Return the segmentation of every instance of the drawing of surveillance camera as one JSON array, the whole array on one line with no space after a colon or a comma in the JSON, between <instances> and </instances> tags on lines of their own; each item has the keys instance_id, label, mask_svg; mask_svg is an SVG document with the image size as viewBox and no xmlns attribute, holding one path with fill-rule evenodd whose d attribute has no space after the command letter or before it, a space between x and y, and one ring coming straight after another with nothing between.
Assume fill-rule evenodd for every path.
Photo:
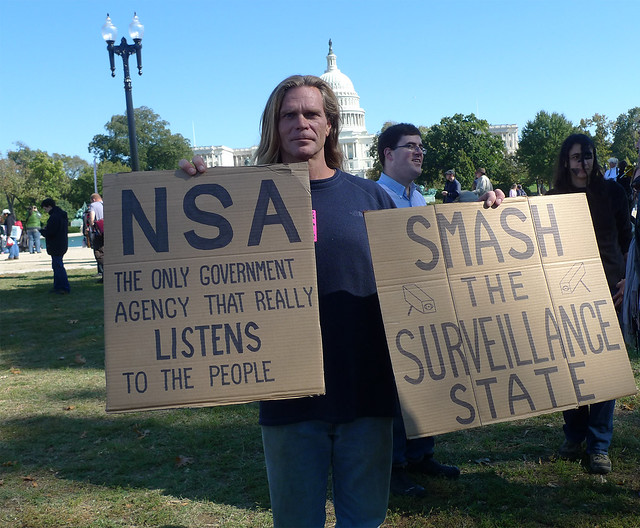
<instances>
[{"instance_id":1,"label":"drawing of surveillance camera","mask_svg":"<svg viewBox=\"0 0 640 528\"><path fill-rule=\"evenodd\" d=\"M408 316L414 308L418 311L423 314L436 312L436 305L434 300L420 288L416 284L403 285L403 291L404 299L410 306Z\"/></svg>"},{"instance_id":2,"label":"drawing of surveillance camera","mask_svg":"<svg viewBox=\"0 0 640 528\"><path fill-rule=\"evenodd\" d=\"M590 292L590 290L583 281L583 279L586 274L585 264L581 262L579 263L574 263L569 270L560 281L560 286L562 294L566 294L573 293L580 284L584 286L586 290Z\"/></svg>"}]
</instances>

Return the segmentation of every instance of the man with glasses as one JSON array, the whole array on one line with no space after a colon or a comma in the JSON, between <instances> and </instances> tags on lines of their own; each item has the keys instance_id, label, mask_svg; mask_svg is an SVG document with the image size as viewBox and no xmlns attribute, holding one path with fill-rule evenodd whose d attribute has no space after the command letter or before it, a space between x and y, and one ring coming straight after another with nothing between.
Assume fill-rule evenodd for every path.
<instances>
[{"instance_id":1,"label":"man with glasses","mask_svg":"<svg viewBox=\"0 0 640 528\"><path fill-rule=\"evenodd\" d=\"M409 207L426 205L425 199L419 191L414 181L421 173L425 150L422 144L421 134L418 128L410 124L403 123L391 126L381 133L378 140L378 156L383 167L383 171L378 181L379 185L384 188L394 201L397 207Z\"/></svg>"},{"instance_id":2,"label":"man with glasses","mask_svg":"<svg viewBox=\"0 0 640 528\"><path fill-rule=\"evenodd\" d=\"M378 155L384 169L377 183L385 189L394 201L397 207L413 207L426 205L425 199L419 191L414 181L421 174L424 151L420 130L414 125L403 123L389 127L380 134L378 141ZM425 488L412 480L408 473L411 472L450 478L456 478L460 473L459 468L441 464L433 458L435 440L431 437L407 440L399 403L393 426L393 463L390 489L393 494L406 496L423 497L427 494Z\"/></svg>"},{"instance_id":3,"label":"man with glasses","mask_svg":"<svg viewBox=\"0 0 640 528\"><path fill-rule=\"evenodd\" d=\"M421 174L424 155L426 151L423 145L420 130L412 124L402 123L391 126L382 132L378 139L378 156L384 170L377 183L384 188L394 201L397 207L413 207L426 205L425 200L414 182ZM397 411L393 426L393 463L391 481L391 493L398 495L420 497L426 496L426 490L411 479L408 472L451 478L457 478L461 472L458 467L441 464L433 458L435 441L432 437L407 440L399 404L397 400ZM501 190L486 192L478 199L485 202L485 207L497 207L505 197Z\"/></svg>"}]
</instances>

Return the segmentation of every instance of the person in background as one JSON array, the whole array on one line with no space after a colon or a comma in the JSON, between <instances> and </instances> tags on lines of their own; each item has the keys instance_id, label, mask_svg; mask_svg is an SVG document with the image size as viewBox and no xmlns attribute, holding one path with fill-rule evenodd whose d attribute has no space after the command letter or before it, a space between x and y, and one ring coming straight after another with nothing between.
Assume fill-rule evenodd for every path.
<instances>
[{"instance_id":1,"label":"person in background","mask_svg":"<svg viewBox=\"0 0 640 528\"><path fill-rule=\"evenodd\" d=\"M624 189L613 179L605 179L599 167L595 145L589 137L583 134L571 134L562 144L555 171L553 188L546 194L585 193L588 203L600 256L616 309L621 306L623 298L626 266L626 257L632 236L630 218ZM580 459L583 454L583 442L586 442L586 453L589 459L588 467L591 472L601 474L610 473L612 466L608 453L613 434L613 418L615 399L564 411L564 431L565 439L558 452L561 457L572 460Z\"/></svg>"},{"instance_id":2,"label":"person in background","mask_svg":"<svg viewBox=\"0 0 640 528\"><path fill-rule=\"evenodd\" d=\"M474 179L475 186L473 192L479 197L484 195L489 192L493 191L493 186L490 180L487 176L485 168L477 168L475 174L475 181Z\"/></svg>"},{"instance_id":3,"label":"person in background","mask_svg":"<svg viewBox=\"0 0 640 528\"><path fill-rule=\"evenodd\" d=\"M604 178L608 180L612 180L617 181L618 175L618 158L612 157L608 159L609 168L605 171Z\"/></svg>"},{"instance_id":4,"label":"person in background","mask_svg":"<svg viewBox=\"0 0 640 528\"><path fill-rule=\"evenodd\" d=\"M68 247L68 217L66 212L56 205L55 201L51 198L45 198L41 204L42 208L49 216L46 226L42 231L43 236L45 237L47 253L51 256L53 273L53 288L48 292L55 294L66 294L70 293L70 287L66 271L63 262L63 258L67 251Z\"/></svg>"},{"instance_id":5,"label":"person in background","mask_svg":"<svg viewBox=\"0 0 640 528\"><path fill-rule=\"evenodd\" d=\"M443 198L443 203L451 203L455 202L459 198L461 191L461 186L460 182L456 178L455 171L454 169L450 169L445 172L446 183L442 192Z\"/></svg>"},{"instance_id":6,"label":"person in background","mask_svg":"<svg viewBox=\"0 0 640 528\"><path fill-rule=\"evenodd\" d=\"M35 205L29 208L25 222L25 227L27 235L29 253L41 253L41 235L40 231L41 227L41 214Z\"/></svg>"},{"instance_id":7,"label":"person in background","mask_svg":"<svg viewBox=\"0 0 640 528\"><path fill-rule=\"evenodd\" d=\"M527 196L527 195L522 185L523 184L517 184L516 193L517 191L517 196Z\"/></svg>"},{"instance_id":8,"label":"person in background","mask_svg":"<svg viewBox=\"0 0 640 528\"><path fill-rule=\"evenodd\" d=\"M8 251L8 260L19 260L19 247L18 243L20 235L17 234L16 217L9 209L4 209L2 212L2 222L4 226L4 230L6 237L6 244Z\"/></svg>"},{"instance_id":9,"label":"person in background","mask_svg":"<svg viewBox=\"0 0 640 528\"><path fill-rule=\"evenodd\" d=\"M378 183L390 196L398 207L426 206L425 200L414 182L421 174L423 158L425 151L419 129L411 124L402 123L388 127L378 137L378 154L383 170ZM393 423L393 462L390 485L390 492L396 495L422 497L426 496L426 489L411 479L409 472L452 478L459 477L460 471L457 467L440 464L434 457L435 441L433 437L425 437L417 439L407 439L399 401ZM447 171L447 178L451 178L452 171Z\"/></svg>"},{"instance_id":10,"label":"person in background","mask_svg":"<svg viewBox=\"0 0 640 528\"><path fill-rule=\"evenodd\" d=\"M630 170L628 170L628 164L625 160L621 160L618 164L618 175L617 182L622 186L625 191L629 205L630 211L633 205L632 202L632 193L630 172L633 172Z\"/></svg>"},{"instance_id":11,"label":"person in background","mask_svg":"<svg viewBox=\"0 0 640 528\"><path fill-rule=\"evenodd\" d=\"M101 197L98 193L93 193L90 198L90 204L88 209L86 234L90 240L90 246L94 252L94 257L97 263L97 272L100 277L97 282L102 282L104 273L103 260L104 253L103 249L104 243L104 239L103 224L104 220L103 207L103 201Z\"/></svg>"},{"instance_id":12,"label":"person in background","mask_svg":"<svg viewBox=\"0 0 640 528\"><path fill-rule=\"evenodd\" d=\"M517 183L516 185L515 183L511 185L511 187L509 191L509 198L517 197L518 196L517 189Z\"/></svg>"},{"instance_id":13,"label":"person in background","mask_svg":"<svg viewBox=\"0 0 640 528\"><path fill-rule=\"evenodd\" d=\"M481 200L483 196L495 196L499 193L504 198L504 194L501 190L493 191L493 187L490 180L486 175L486 170L483 168L478 168L475 173L475 177L471 192L467 190L460 191L459 202L471 202Z\"/></svg>"},{"instance_id":14,"label":"person in background","mask_svg":"<svg viewBox=\"0 0 640 528\"><path fill-rule=\"evenodd\" d=\"M392 198L397 207L405 207L427 205L414 180L421 174L424 150L419 129L411 124L402 123L390 126L380 134L378 141L378 154L383 170L377 182Z\"/></svg>"}]
</instances>

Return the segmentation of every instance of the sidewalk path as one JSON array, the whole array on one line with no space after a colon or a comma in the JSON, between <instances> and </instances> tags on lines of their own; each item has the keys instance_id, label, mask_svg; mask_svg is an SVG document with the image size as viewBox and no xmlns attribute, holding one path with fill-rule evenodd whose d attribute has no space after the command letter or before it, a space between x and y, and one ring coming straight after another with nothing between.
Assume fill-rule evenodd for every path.
<instances>
[{"instance_id":1,"label":"sidewalk path","mask_svg":"<svg viewBox=\"0 0 640 528\"><path fill-rule=\"evenodd\" d=\"M28 252L20 252L20 256L18 260L7 260L8 254L0 254L0 276L19 273L40 272L48 272L52 274L51 261L51 257L47 254L44 248L40 254L36 253L32 254ZM64 256L63 261L66 270L75 269L93 269L97 271L96 262L92 250L88 248L75 247L71 247Z\"/></svg>"}]
</instances>

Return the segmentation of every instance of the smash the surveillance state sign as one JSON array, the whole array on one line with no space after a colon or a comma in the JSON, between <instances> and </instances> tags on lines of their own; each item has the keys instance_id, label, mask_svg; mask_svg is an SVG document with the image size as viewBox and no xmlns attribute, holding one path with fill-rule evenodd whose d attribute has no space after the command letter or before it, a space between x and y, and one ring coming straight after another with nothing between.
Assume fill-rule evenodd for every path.
<instances>
[{"instance_id":1,"label":"smash the surveillance state sign","mask_svg":"<svg viewBox=\"0 0 640 528\"><path fill-rule=\"evenodd\" d=\"M636 389L625 346L599 255L586 200L583 194L505 200L497 209L484 209L482 204L452 204L369 212L365 216L386 333L408 437L418 437L562 410L635 393Z\"/></svg>"}]
</instances>

